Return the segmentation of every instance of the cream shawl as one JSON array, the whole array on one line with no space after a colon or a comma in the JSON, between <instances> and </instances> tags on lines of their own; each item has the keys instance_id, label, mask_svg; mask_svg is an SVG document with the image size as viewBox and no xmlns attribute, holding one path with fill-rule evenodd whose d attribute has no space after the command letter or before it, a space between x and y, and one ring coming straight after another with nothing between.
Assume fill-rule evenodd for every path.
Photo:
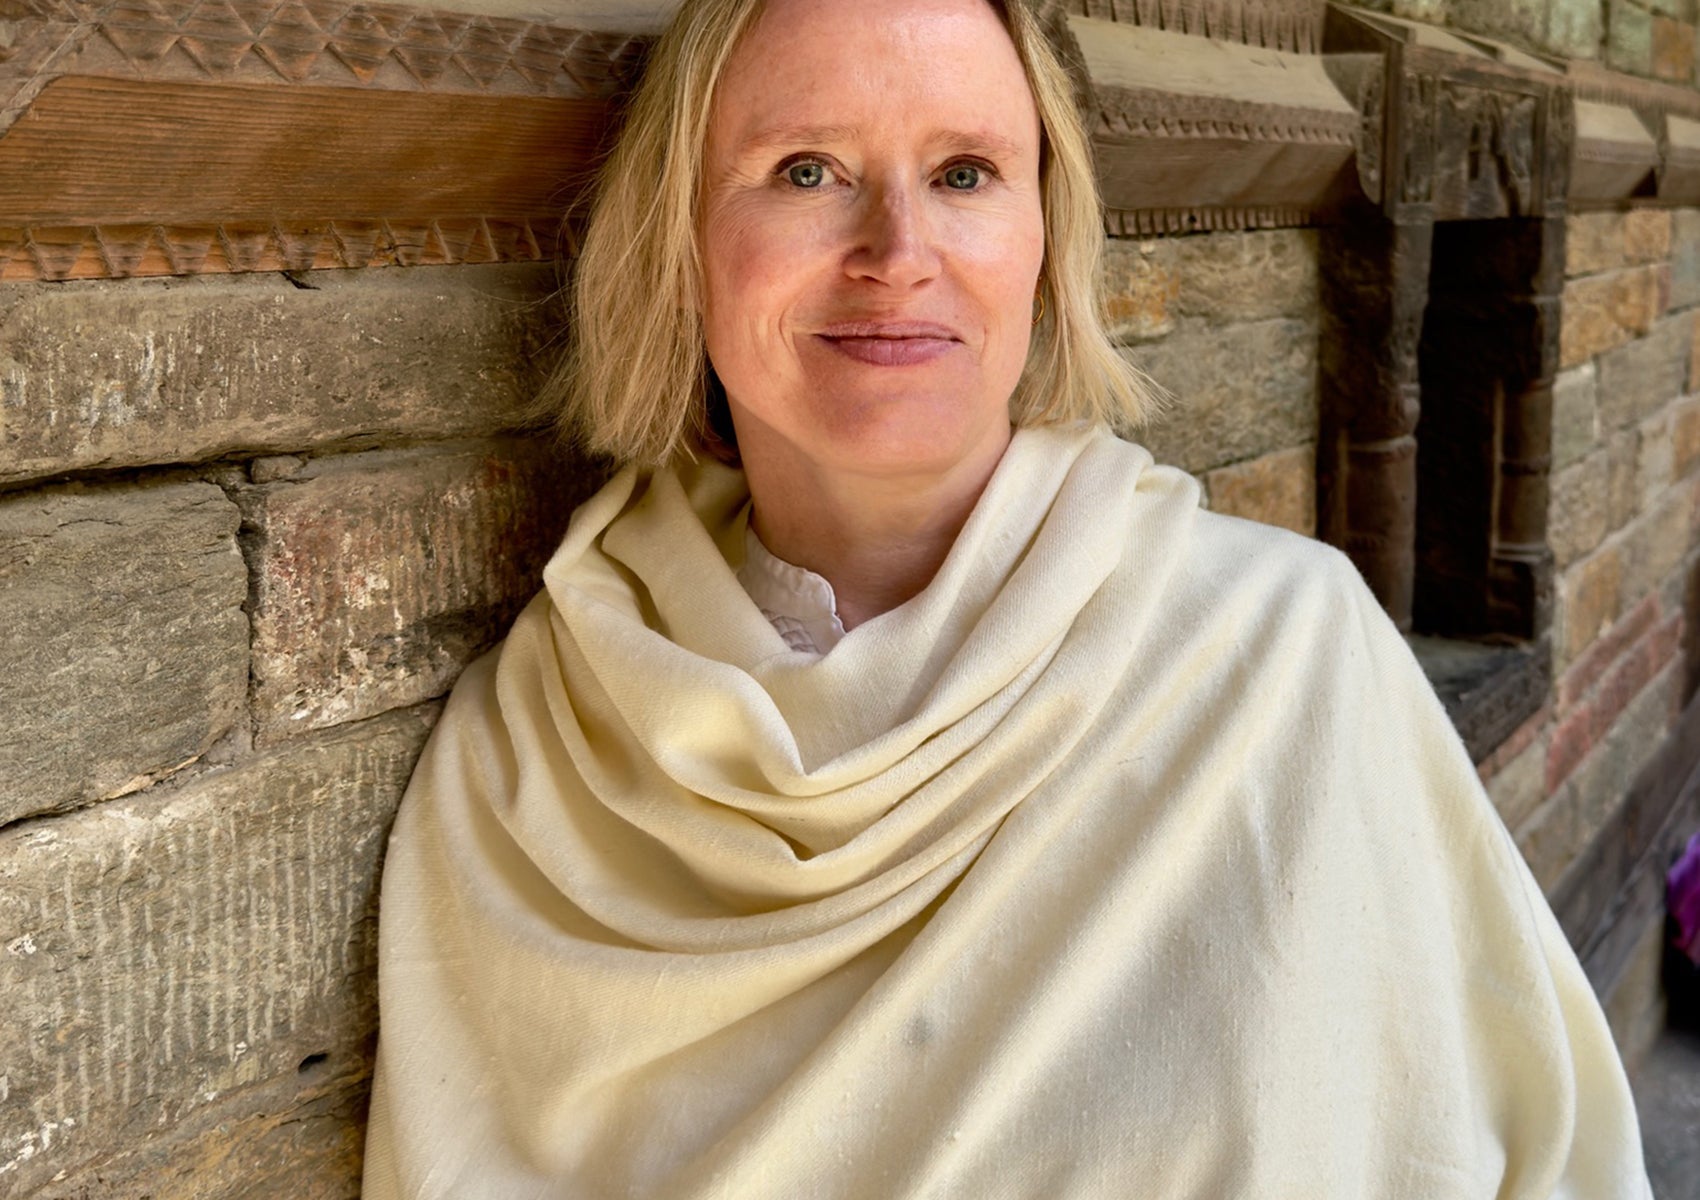
<instances>
[{"instance_id":1,"label":"cream shawl","mask_svg":"<svg viewBox=\"0 0 1700 1200\"><path fill-rule=\"evenodd\" d=\"M1631 1099L1598 1005L1417 666L1343 557L1306 539L1199 511L1193 481L1104 433L1021 431L934 582L911 602L855 629L823 659L792 653L735 581L748 500L740 474L712 464L649 478L627 470L582 507L505 646L467 670L425 752L395 825L381 895L381 1041L366 1172L366 1197L514 1198L1251 1197L1647 1197Z\"/></svg>"}]
</instances>

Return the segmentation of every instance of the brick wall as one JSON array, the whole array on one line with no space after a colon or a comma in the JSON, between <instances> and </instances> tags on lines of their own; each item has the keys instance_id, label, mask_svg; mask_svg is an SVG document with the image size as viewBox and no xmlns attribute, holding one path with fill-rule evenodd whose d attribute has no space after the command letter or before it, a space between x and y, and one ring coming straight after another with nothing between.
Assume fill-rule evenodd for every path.
<instances>
[{"instance_id":1,"label":"brick wall","mask_svg":"<svg viewBox=\"0 0 1700 1200\"><path fill-rule=\"evenodd\" d=\"M111 283L8 286L0 290L0 694L0 1046L0 1194L79 1198L345 1196L357 1191L363 1109L375 1027L374 926L377 876L389 820L441 697L465 663L493 642L538 585L539 566L595 474L540 439L511 436L533 394L553 272L519 267L425 269Z\"/></svg>"},{"instance_id":2,"label":"brick wall","mask_svg":"<svg viewBox=\"0 0 1700 1200\"><path fill-rule=\"evenodd\" d=\"M1700 395L1696 324L1700 319L1700 211L1639 211L1575 215L1568 222L1560 375L1556 386L1549 538L1559 572L1552 649L1555 685L1551 703L1484 766L1490 792L1542 886L1552 895L1576 890L1579 872L1595 869L1591 851L1619 817L1638 774L1659 749L1695 688L1685 663L1695 639L1694 589L1700 574ZM1621 1043L1633 1054L1657 1026L1659 920L1645 920L1629 934L1639 947L1628 962L1609 962L1594 972Z\"/></svg>"}]
</instances>

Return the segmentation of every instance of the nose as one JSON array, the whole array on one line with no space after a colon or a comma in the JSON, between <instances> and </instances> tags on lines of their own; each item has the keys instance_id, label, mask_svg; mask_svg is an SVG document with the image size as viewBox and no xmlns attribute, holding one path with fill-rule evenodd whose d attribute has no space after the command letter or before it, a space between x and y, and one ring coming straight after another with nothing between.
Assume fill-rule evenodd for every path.
<instances>
[{"instance_id":1,"label":"nose","mask_svg":"<svg viewBox=\"0 0 1700 1200\"><path fill-rule=\"evenodd\" d=\"M855 278L881 283L898 288L911 288L932 278L939 272L939 253L924 197L916 195L911 188L898 184L868 189L858 207L852 247L845 264L847 273Z\"/></svg>"}]
</instances>

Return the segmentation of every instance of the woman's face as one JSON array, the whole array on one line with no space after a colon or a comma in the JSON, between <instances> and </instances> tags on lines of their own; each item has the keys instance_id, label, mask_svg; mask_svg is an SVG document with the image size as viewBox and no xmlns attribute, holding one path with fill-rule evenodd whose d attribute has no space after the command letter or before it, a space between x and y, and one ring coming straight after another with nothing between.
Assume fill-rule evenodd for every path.
<instances>
[{"instance_id":1,"label":"woman's face","mask_svg":"<svg viewBox=\"0 0 1700 1200\"><path fill-rule=\"evenodd\" d=\"M1044 240L1039 180L1040 124L1020 61L997 16L983 0L772 0L728 62L711 113L701 231L705 279L704 316L708 354L726 389L743 456L791 455L792 466L878 475L937 472L974 459L996 461L1009 437L1008 401L1026 361Z\"/></svg>"}]
</instances>

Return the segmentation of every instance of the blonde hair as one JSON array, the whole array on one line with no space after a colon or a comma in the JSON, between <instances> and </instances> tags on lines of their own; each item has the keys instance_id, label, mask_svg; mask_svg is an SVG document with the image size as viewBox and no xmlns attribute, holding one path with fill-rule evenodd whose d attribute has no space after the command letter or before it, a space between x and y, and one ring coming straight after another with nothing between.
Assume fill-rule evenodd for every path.
<instances>
[{"instance_id":1,"label":"blonde hair","mask_svg":"<svg viewBox=\"0 0 1700 1200\"><path fill-rule=\"evenodd\" d=\"M590 450L627 464L661 465L676 454L726 445L730 430L710 413L715 388L697 304L702 279L697 216L712 97L726 63L765 0L685 0L652 55L600 180L571 287L571 344L567 355L541 399ZM1046 247L1040 277L1043 313L1010 404L1015 425L1088 421L1125 429L1149 416L1154 400L1145 378L1119 354L1102 326L1099 292L1104 233L1090 152L1068 76L1023 0L986 0L1004 23L1020 58L1038 109L1042 133L1041 184Z\"/></svg>"}]
</instances>

